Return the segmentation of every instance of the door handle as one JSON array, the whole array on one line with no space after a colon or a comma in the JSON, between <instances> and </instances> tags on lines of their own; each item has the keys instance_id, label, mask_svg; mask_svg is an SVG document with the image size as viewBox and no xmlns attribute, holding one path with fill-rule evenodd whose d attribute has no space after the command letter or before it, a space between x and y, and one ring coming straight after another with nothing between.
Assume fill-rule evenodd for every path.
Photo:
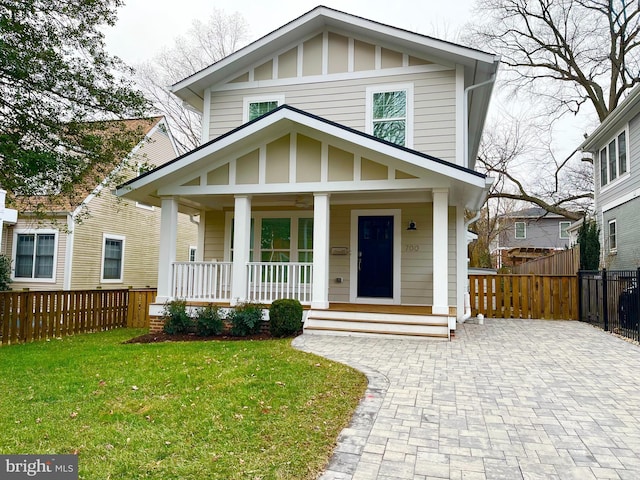
<instances>
[{"instance_id":1,"label":"door handle","mask_svg":"<svg viewBox=\"0 0 640 480\"><path fill-rule=\"evenodd\" d=\"M362 257L362 251L358 252L358 269L359 273L361 271Z\"/></svg>"}]
</instances>

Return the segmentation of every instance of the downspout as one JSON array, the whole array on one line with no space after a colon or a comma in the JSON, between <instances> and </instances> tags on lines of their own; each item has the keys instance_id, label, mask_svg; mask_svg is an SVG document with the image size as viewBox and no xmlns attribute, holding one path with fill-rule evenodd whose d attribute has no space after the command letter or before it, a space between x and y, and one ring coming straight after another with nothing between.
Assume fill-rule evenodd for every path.
<instances>
[{"instance_id":1,"label":"downspout","mask_svg":"<svg viewBox=\"0 0 640 480\"><path fill-rule=\"evenodd\" d=\"M464 111L464 155L465 167L469 168L469 146L468 142L469 130L469 120L468 116L469 112L468 100L469 92L475 89L495 82L497 74L493 73L490 79L477 84L471 85L465 88L464 91L463 105Z\"/></svg>"},{"instance_id":2,"label":"downspout","mask_svg":"<svg viewBox=\"0 0 640 480\"><path fill-rule=\"evenodd\" d=\"M462 316L459 320L460 323L463 323L471 317L470 295L467 287L464 296L464 312ZM478 210L473 217L469 220L465 222L464 226L465 231L467 231L470 224L473 223L479 219L481 215L481 210Z\"/></svg>"}]
</instances>

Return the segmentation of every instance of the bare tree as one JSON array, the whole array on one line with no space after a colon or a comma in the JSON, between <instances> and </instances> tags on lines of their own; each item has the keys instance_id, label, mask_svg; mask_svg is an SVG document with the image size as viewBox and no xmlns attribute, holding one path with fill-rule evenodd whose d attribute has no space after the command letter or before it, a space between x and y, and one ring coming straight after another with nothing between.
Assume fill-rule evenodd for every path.
<instances>
[{"instance_id":1,"label":"bare tree","mask_svg":"<svg viewBox=\"0 0 640 480\"><path fill-rule=\"evenodd\" d=\"M188 76L209 66L237 50L246 39L248 30L246 21L239 13L227 14L222 10L214 9L212 14L205 22L195 20L187 34L176 38L173 47L164 50L151 60L136 67L138 82L145 95L161 113L166 116L179 148L183 152L198 147L201 139L201 121L200 114L186 107L182 101L169 92L167 87Z\"/></svg>"},{"instance_id":2,"label":"bare tree","mask_svg":"<svg viewBox=\"0 0 640 480\"><path fill-rule=\"evenodd\" d=\"M486 173L496 179L488 196L489 200L499 198L530 203L542 208L548 212L562 215L573 220L578 220L589 210L593 197L592 165L581 161L576 152L565 159L558 159L553 150L552 132L547 125L541 124L530 118L517 117L503 113L498 120L486 127L478 156L478 166Z\"/></svg>"},{"instance_id":3,"label":"bare tree","mask_svg":"<svg viewBox=\"0 0 640 480\"><path fill-rule=\"evenodd\" d=\"M534 95L537 100L544 99L551 112L560 115L567 112L577 113L586 104L593 106L601 122L613 110L628 91L640 81L639 71L640 59L639 39L640 27L640 6L637 0L477 0L479 16L487 21L472 28L474 41L501 55L502 62L506 66L511 85Z\"/></svg>"}]
</instances>

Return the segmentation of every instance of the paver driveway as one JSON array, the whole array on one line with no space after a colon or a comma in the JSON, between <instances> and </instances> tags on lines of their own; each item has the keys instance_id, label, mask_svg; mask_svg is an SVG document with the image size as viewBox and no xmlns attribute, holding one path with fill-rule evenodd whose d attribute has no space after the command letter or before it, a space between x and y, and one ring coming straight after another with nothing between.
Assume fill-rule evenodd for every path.
<instances>
[{"instance_id":1,"label":"paver driveway","mask_svg":"<svg viewBox=\"0 0 640 480\"><path fill-rule=\"evenodd\" d=\"M640 347L578 322L487 319L484 325L467 323L459 327L456 338L452 342L378 339L357 337L301 336L294 340L294 346L353 366L365 372L369 378L369 388L350 426L341 433L336 451L322 479L421 479L440 478L463 479L640 479Z\"/></svg>"}]
</instances>

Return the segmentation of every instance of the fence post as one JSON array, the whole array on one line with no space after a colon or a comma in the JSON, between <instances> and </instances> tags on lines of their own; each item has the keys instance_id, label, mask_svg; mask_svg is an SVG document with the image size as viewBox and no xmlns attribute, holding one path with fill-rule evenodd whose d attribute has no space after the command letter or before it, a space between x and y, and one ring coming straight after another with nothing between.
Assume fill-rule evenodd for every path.
<instances>
[{"instance_id":1,"label":"fence post","mask_svg":"<svg viewBox=\"0 0 640 480\"><path fill-rule=\"evenodd\" d=\"M578 270L577 274L578 288L578 319L579 321L583 321L582 315L583 313L583 301L582 278L582 270Z\"/></svg>"},{"instance_id":2,"label":"fence post","mask_svg":"<svg viewBox=\"0 0 640 480\"><path fill-rule=\"evenodd\" d=\"M608 294L607 275L606 268L603 268L602 273L602 280L603 284L602 289L603 295L603 299L602 303L603 307L603 315L604 331L609 331L608 324Z\"/></svg>"}]
</instances>

